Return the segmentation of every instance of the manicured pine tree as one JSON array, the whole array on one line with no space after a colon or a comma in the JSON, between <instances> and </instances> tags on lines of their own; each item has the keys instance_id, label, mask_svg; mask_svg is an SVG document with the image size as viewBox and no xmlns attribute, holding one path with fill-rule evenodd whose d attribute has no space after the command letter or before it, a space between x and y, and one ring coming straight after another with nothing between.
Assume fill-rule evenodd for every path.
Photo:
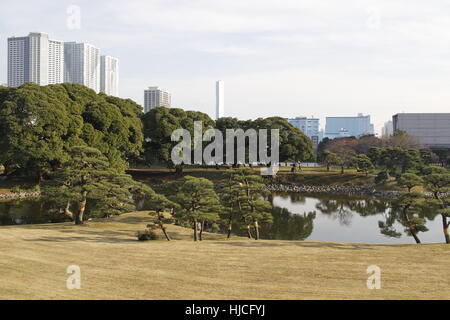
<instances>
[{"instance_id":1,"label":"manicured pine tree","mask_svg":"<svg viewBox=\"0 0 450 320\"><path fill-rule=\"evenodd\" d=\"M411 191L414 187L421 186L423 183L423 179L415 174L411 173L405 173L400 176L397 181L398 185L404 187L408 189L408 192L412 192Z\"/></svg>"},{"instance_id":2,"label":"manicured pine tree","mask_svg":"<svg viewBox=\"0 0 450 320\"><path fill-rule=\"evenodd\" d=\"M130 211L134 210L134 203L130 191L134 183L130 176L121 173L111 168L107 158L97 149L84 146L76 146L69 151L70 160L62 164L61 168L55 171L43 185L42 190L43 197L57 204L66 215L72 218L75 224L83 224L84 215L88 201L93 201L93 213L99 213L103 216L108 216ZM72 213L72 208L75 203L76 208Z\"/></svg>"},{"instance_id":3,"label":"manicured pine tree","mask_svg":"<svg viewBox=\"0 0 450 320\"><path fill-rule=\"evenodd\" d=\"M437 212L441 214L442 220L444 237L447 244L450 244L450 237L448 229L449 229L450 223L447 218L450 218L450 195L449 197L450 189L450 173L444 169L439 173L433 173L428 175L424 177L424 185L426 189L430 191L433 195L435 201L429 201L429 203L437 207Z\"/></svg>"},{"instance_id":4,"label":"manicured pine tree","mask_svg":"<svg viewBox=\"0 0 450 320\"><path fill-rule=\"evenodd\" d=\"M165 224L174 222L172 216L167 214L167 211L172 211L176 208L178 208L177 204L167 199L164 195L158 194L150 187L144 184L140 183L136 183L133 187L132 192L134 196L135 200L140 201L139 200L143 201L142 210L154 210L156 217L156 225L160 228L164 235L167 241L170 241L171 239L166 229ZM153 228L153 225L148 225L149 228Z\"/></svg>"},{"instance_id":5,"label":"manicured pine tree","mask_svg":"<svg viewBox=\"0 0 450 320\"><path fill-rule=\"evenodd\" d=\"M398 209L401 214L399 221L406 226L408 233L412 235L416 242L416 243L420 244L421 242L418 236L418 232L424 232L428 230L425 226L425 220L414 215L420 213L423 208L422 205L424 201L424 195L419 192L405 192L400 195L398 199L393 202L394 209Z\"/></svg>"},{"instance_id":6,"label":"manicured pine tree","mask_svg":"<svg viewBox=\"0 0 450 320\"><path fill-rule=\"evenodd\" d=\"M168 186L169 199L175 202L179 205L179 209L175 212L174 216L182 221L186 221L192 224L194 233L193 235L194 241L201 240L198 234L200 228L200 233L202 234L201 226L207 221L217 221L219 218L219 213L222 209L219 198L214 189L213 183L209 180L205 178L198 178L190 176L184 176L181 180L173 182Z\"/></svg>"},{"instance_id":7,"label":"manicured pine tree","mask_svg":"<svg viewBox=\"0 0 450 320\"><path fill-rule=\"evenodd\" d=\"M328 150L324 150L322 155L323 161L327 168L327 171L330 171L330 166L334 164L337 164L339 161L337 154Z\"/></svg>"},{"instance_id":8,"label":"manicured pine tree","mask_svg":"<svg viewBox=\"0 0 450 320\"><path fill-rule=\"evenodd\" d=\"M225 184L219 193L220 198L225 210L222 213L226 222L227 228L227 236L228 240L231 237L233 222L238 220L242 220L242 210L243 204L245 200L245 192L237 178L239 174L240 170L231 170L227 175L227 180Z\"/></svg>"},{"instance_id":9,"label":"manicured pine tree","mask_svg":"<svg viewBox=\"0 0 450 320\"><path fill-rule=\"evenodd\" d=\"M272 204L263 198L270 193L266 190L264 182L261 176L256 174L251 168L242 168L235 174L234 179L241 189L243 194L240 198L239 202L241 206L240 208L243 221L247 224L248 236L252 239L251 226L253 226L255 234L254 238L257 240L260 238L259 233L259 222L268 222L272 221Z\"/></svg>"},{"instance_id":10,"label":"manicured pine tree","mask_svg":"<svg viewBox=\"0 0 450 320\"><path fill-rule=\"evenodd\" d=\"M370 172L374 169L374 165L372 163L370 159L367 155L363 154L359 154L358 156L357 154L356 162L358 170L359 171L364 172L368 177L369 172Z\"/></svg>"}]
</instances>

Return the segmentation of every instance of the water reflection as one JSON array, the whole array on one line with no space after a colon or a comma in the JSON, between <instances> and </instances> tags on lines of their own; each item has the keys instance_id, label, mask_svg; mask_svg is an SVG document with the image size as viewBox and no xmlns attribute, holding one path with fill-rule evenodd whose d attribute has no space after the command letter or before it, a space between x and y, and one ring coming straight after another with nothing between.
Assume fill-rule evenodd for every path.
<instances>
[{"instance_id":1,"label":"water reflection","mask_svg":"<svg viewBox=\"0 0 450 320\"><path fill-rule=\"evenodd\" d=\"M289 213L293 216L299 216L303 218L296 220L292 217L276 220L278 223L276 229L288 230L290 221L295 221L299 224L303 221L308 223L302 227L297 225L295 229L299 231L299 235L276 233L270 231L275 226L267 227L267 232L262 236L271 239L280 239L291 240L295 238L322 241L338 241L368 243L416 243L400 210L392 206L390 202L385 200L361 197L309 195L294 193L272 195L274 207L274 224L278 215ZM426 227L420 230L422 242L442 242L439 222L435 220L436 215L426 209L418 214L417 218L423 218L426 222ZM309 230L309 234L301 233L305 230ZM308 220L304 219L307 215L312 218ZM284 226L279 224L284 222Z\"/></svg>"},{"instance_id":2,"label":"water reflection","mask_svg":"<svg viewBox=\"0 0 450 320\"><path fill-rule=\"evenodd\" d=\"M301 214L292 214L287 208L274 207L273 212L273 222L270 224L266 224L262 226L261 231L265 239L273 239L296 240L303 240L309 237L314 229L313 221L316 216L315 211Z\"/></svg>"},{"instance_id":3,"label":"water reflection","mask_svg":"<svg viewBox=\"0 0 450 320\"><path fill-rule=\"evenodd\" d=\"M34 224L53 223L67 221L66 217L56 214L50 213L50 205L35 199L29 199L25 200L21 200L0 202L0 225Z\"/></svg>"},{"instance_id":4,"label":"water reflection","mask_svg":"<svg viewBox=\"0 0 450 320\"><path fill-rule=\"evenodd\" d=\"M282 194L273 194L268 198L274 205L272 223L261 225L260 235L264 239L329 241L365 243L416 243L407 228L407 224L399 210L392 207L390 203L384 200L358 197L311 195L296 193L284 193ZM21 201L0 202L0 225L29 224L49 223L66 221L65 217L51 212L50 205L36 200L19 200ZM420 230L418 236L423 243L442 242L441 223L432 212L423 211L417 216L426 220L426 229ZM233 226L233 233L246 237L246 229L237 224Z\"/></svg>"}]
</instances>

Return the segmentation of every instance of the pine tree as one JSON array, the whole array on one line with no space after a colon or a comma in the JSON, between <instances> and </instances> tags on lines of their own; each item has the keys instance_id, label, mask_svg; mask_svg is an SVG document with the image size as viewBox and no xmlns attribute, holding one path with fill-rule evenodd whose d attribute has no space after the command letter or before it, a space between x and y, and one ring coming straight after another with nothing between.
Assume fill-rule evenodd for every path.
<instances>
[{"instance_id":1,"label":"pine tree","mask_svg":"<svg viewBox=\"0 0 450 320\"><path fill-rule=\"evenodd\" d=\"M433 202L429 201L429 203L434 205L437 209L438 213L440 213L442 218L443 230L445 240L447 244L450 244L450 237L448 229L449 229L450 223L447 218L450 218L450 199L449 195L450 191L450 173L433 173L428 175L424 177L424 184L427 190L433 193L434 200Z\"/></svg>"},{"instance_id":2,"label":"pine tree","mask_svg":"<svg viewBox=\"0 0 450 320\"><path fill-rule=\"evenodd\" d=\"M238 169L233 179L243 193L239 195L240 212L242 219L247 225L248 234L249 238L252 238L251 227L253 227L255 233L254 237L256 241L260 238L259 233L259 222L268 222L272 221L272 216L271 212L272 208L272 204L267 200L263 200L265 196L267 196L269 192L265 189L265 185L261 176L256 174L251 168Z\"/></svg>"},{"instance_id":3,"label":"pine tree","mask_svg":"<svg viewBox=\"0 0 450 320\"><path fill-rule=\"evenodd\" d=\"M136 201L143 201L142 210L153 210L156 216L156 226L160 228L164 235L167 241L170 241L171 239L166 229L165 224L174 222L171 215L167 215L167 211L172 211L179 206L177 204L167 199L164 195L158 194L151 188L144 184L140 183L136 183L132 191ZM153 229L155 225L150 224L146 227Z\"/></svg>"},{"instance_id":4,"label":"pine tree","mask_svg":"<svg viewBox=\"0 0 450 320\"><path fill-rule=\"evenodd\" d=\"M406 187L409 193L412 189L423 184L423 179L415 174L411 173L407 173L403 174L399 177L397 182L399 186Z\"/></svg>"},{"instance_id":5,"label":"pine tree","mask_svg":"<svg viewBox=\"0 0 450 320\"><path fill-rule=\"evenodd\" d=\"M424 201L424 195L419 192L405 192L400 195L398 199L393 202L394 208L398 208L400 213L400 222L405 225L407 229L406 231L415 239L416 243L422 243L418 237L417 232L424 232L428 230L425 225L425 219L415 216L423 210L422 205Z\"/></svg>"},{"instance_id":6,"label":"pine tree","mask_svg":"<svg viewBox=\"0 0 450 320\"><path fill-rule=\"evenodd\" d=\"M93 214L105 217L134 210L134 202L130 191L135 183L130 176L119 172L111 168L107 158L98 149L82 146L72 147L69 153L70 159L51 175L49 180L44 183L42 190L43 197L57 204L61 211L74 220L75 224L83 224L84 216L88 202L92 202L91 214ZM72 211L74 204L76 208Z\"/></svg>"},{"instance_id":7,"label":"pine tree","mask_svg":"<svg viewBox=\"0 0 450 320\"><path fill-rule=\"evenodd\" d=\"M177 203L179 207L174 216L182 221L186 221L192 224L194 232L194 241L201 240L203 239L198 235L200 228L200 236L202 236L202 227L206 221L212 222L219 220L219 212L223 209L221 208L219 198L214 189L214 185L210 180L203 178L197 178L190 176L184 176L181 180L173 182L168 186L169 199Z\"/></svg>"}]
</instances>

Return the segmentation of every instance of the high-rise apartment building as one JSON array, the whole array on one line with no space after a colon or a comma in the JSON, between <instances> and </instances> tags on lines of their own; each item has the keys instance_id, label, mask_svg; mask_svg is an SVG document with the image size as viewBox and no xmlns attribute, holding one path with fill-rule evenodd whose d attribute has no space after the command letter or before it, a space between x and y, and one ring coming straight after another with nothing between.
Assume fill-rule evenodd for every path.
<instances>
[{"instance_id":1,"label":"high-rise apartment building","mask_svg":"<svg viewBox=\"0 0 450 320\"><path fill-rule=\"evenodd\" d=\"M77 83L84 85L87 87L92 89L98 93L100 90L100 50L92 45L86 43L66 42L64 45L64 82Z\"/></svg>"},{"instance_id":2,"label":"high-rise apartment building","mask_svg":"<svg viewBox=\"0 0 450 320\"><path fill-rule=\"evenodd\" d=\"M312 140L314 148L317 149L317 147L320 141L321 141L319 124L320 120L317 118L298 117L294 118L291 118L285 119L295 127L301 130L307 136Z\"/></svg>"},{"instance_id":3,"label":"high-rise apartment building","mask_svg":"<svg viewBox=\"0 0 450 320\"><path fill-rule=\"evenodd\" d=\"M150 111L152 109L156 107L171 107L171 94L168 92L159 88L160 87L149 87L148 89L144 91L144 112L146 113Z\"/></svg>"},{"instance_id":4,"label":"high-rise apartment building","mask_svg":"<svg viewBox=\"0 0 450 320\"><path fill-rule=\"evenodd\" d=\"M326 117L325 137L332 139L346 136L350 136L361 137L361 136L374 134L374 127L371 123L370 115L365 116L361 113L354 117Z\"/></svg>"},{"instance_id":5,"label":"high-rise apartment building","mask_svg":"<svg viewBox=\"0 0 450 320\"><path fill-rule=\"evenodd\" d=\"M119 66L118 59L110 56L101 56L100 73L100 91L108 95L114 96L118 96Z\"/></svg>"},{"instance_id":6,"label":"high-rise apartment building","mask_svg":"<svg viewBox=\"0 0 450 320\"><path fill-rule=\"evenodd\" d=\"M62 41L54 40L50 39L48 34L35 32L23 37L12 37L8 38L8 86L13 87L17 87L28 82L33 82L40 85L56 84L64 82L64 45Z\"/></svg>"},{"instance_id":7,"label":"high-rise apartment building","mask_svg":"<svg viewBox=\"0 0 450 320\"><path fill-rule=\"evenodd\" d=\"M224 102L224 82L222 81L217 81L216 84L216 120L220 118L224 117L224 107L225 109Z\"/></svg>"},{"instance_id":8,"label":"high-rise apartment building","mask_svg":"<svg viewBox=\"0 0 450 320\"><path fill-rule=\"evenodd\" d=\"M410 135L416 138L427 147L438 148L450 148L450 113L401 113L393 116L393 130L394 132L398 130L405 131Z\"/></svg>"}]
</instances>

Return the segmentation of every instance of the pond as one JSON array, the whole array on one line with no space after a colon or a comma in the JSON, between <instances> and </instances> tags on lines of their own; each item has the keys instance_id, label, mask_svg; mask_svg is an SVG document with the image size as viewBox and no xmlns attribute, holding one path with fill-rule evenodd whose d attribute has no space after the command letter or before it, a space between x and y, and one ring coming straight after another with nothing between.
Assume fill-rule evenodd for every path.
<instances>
[{"instance_id":1,"label":"pond","mask_svg":"<svg viewBox=\"0 0 450 320\"><path fill-rule=\"evenodd\" d=\"M382 244L393 243L415 243L414 239L405 232L406 227L402 225L397 213L391 209L388 202L383 200L359 197L338 196L308 195L296 193L285 193L281 194L273 194L271 198L274 206L272 224L261 224L261 239L327 241ZM22 200L18 201L0 202L0 225L33 224L51 223L66 221L64 217L48 213L46 205L37 200ZM425 213L423 217L426 221L428 231L417 234L423 243L443 243L443 237L440 216L435 216L431 213ZM233 233L246 237L246 231L235 226Z\"/></svg>"},{"instance_id":2,"label":"pond","mask_svg":"<svg viewBox=\"0 0 450 320\"><path fill-rule=\"evenodd\" d=\"M260 235L262 239L324 241L381 244L394 244L415 243L413 237L407 233L399 218L399 213L392 210L388 201L364 197L309 195L297 193L280 193L272 195L273 208L273 224L261 226ZM440 216L436 216L430 212L420 216L425 219L428 231L417 233L422 243L440 243L444 241ZM236 225L233 232L243 236L247 235L247 230L239 230Z\"/></svg>"}]
</instances>

